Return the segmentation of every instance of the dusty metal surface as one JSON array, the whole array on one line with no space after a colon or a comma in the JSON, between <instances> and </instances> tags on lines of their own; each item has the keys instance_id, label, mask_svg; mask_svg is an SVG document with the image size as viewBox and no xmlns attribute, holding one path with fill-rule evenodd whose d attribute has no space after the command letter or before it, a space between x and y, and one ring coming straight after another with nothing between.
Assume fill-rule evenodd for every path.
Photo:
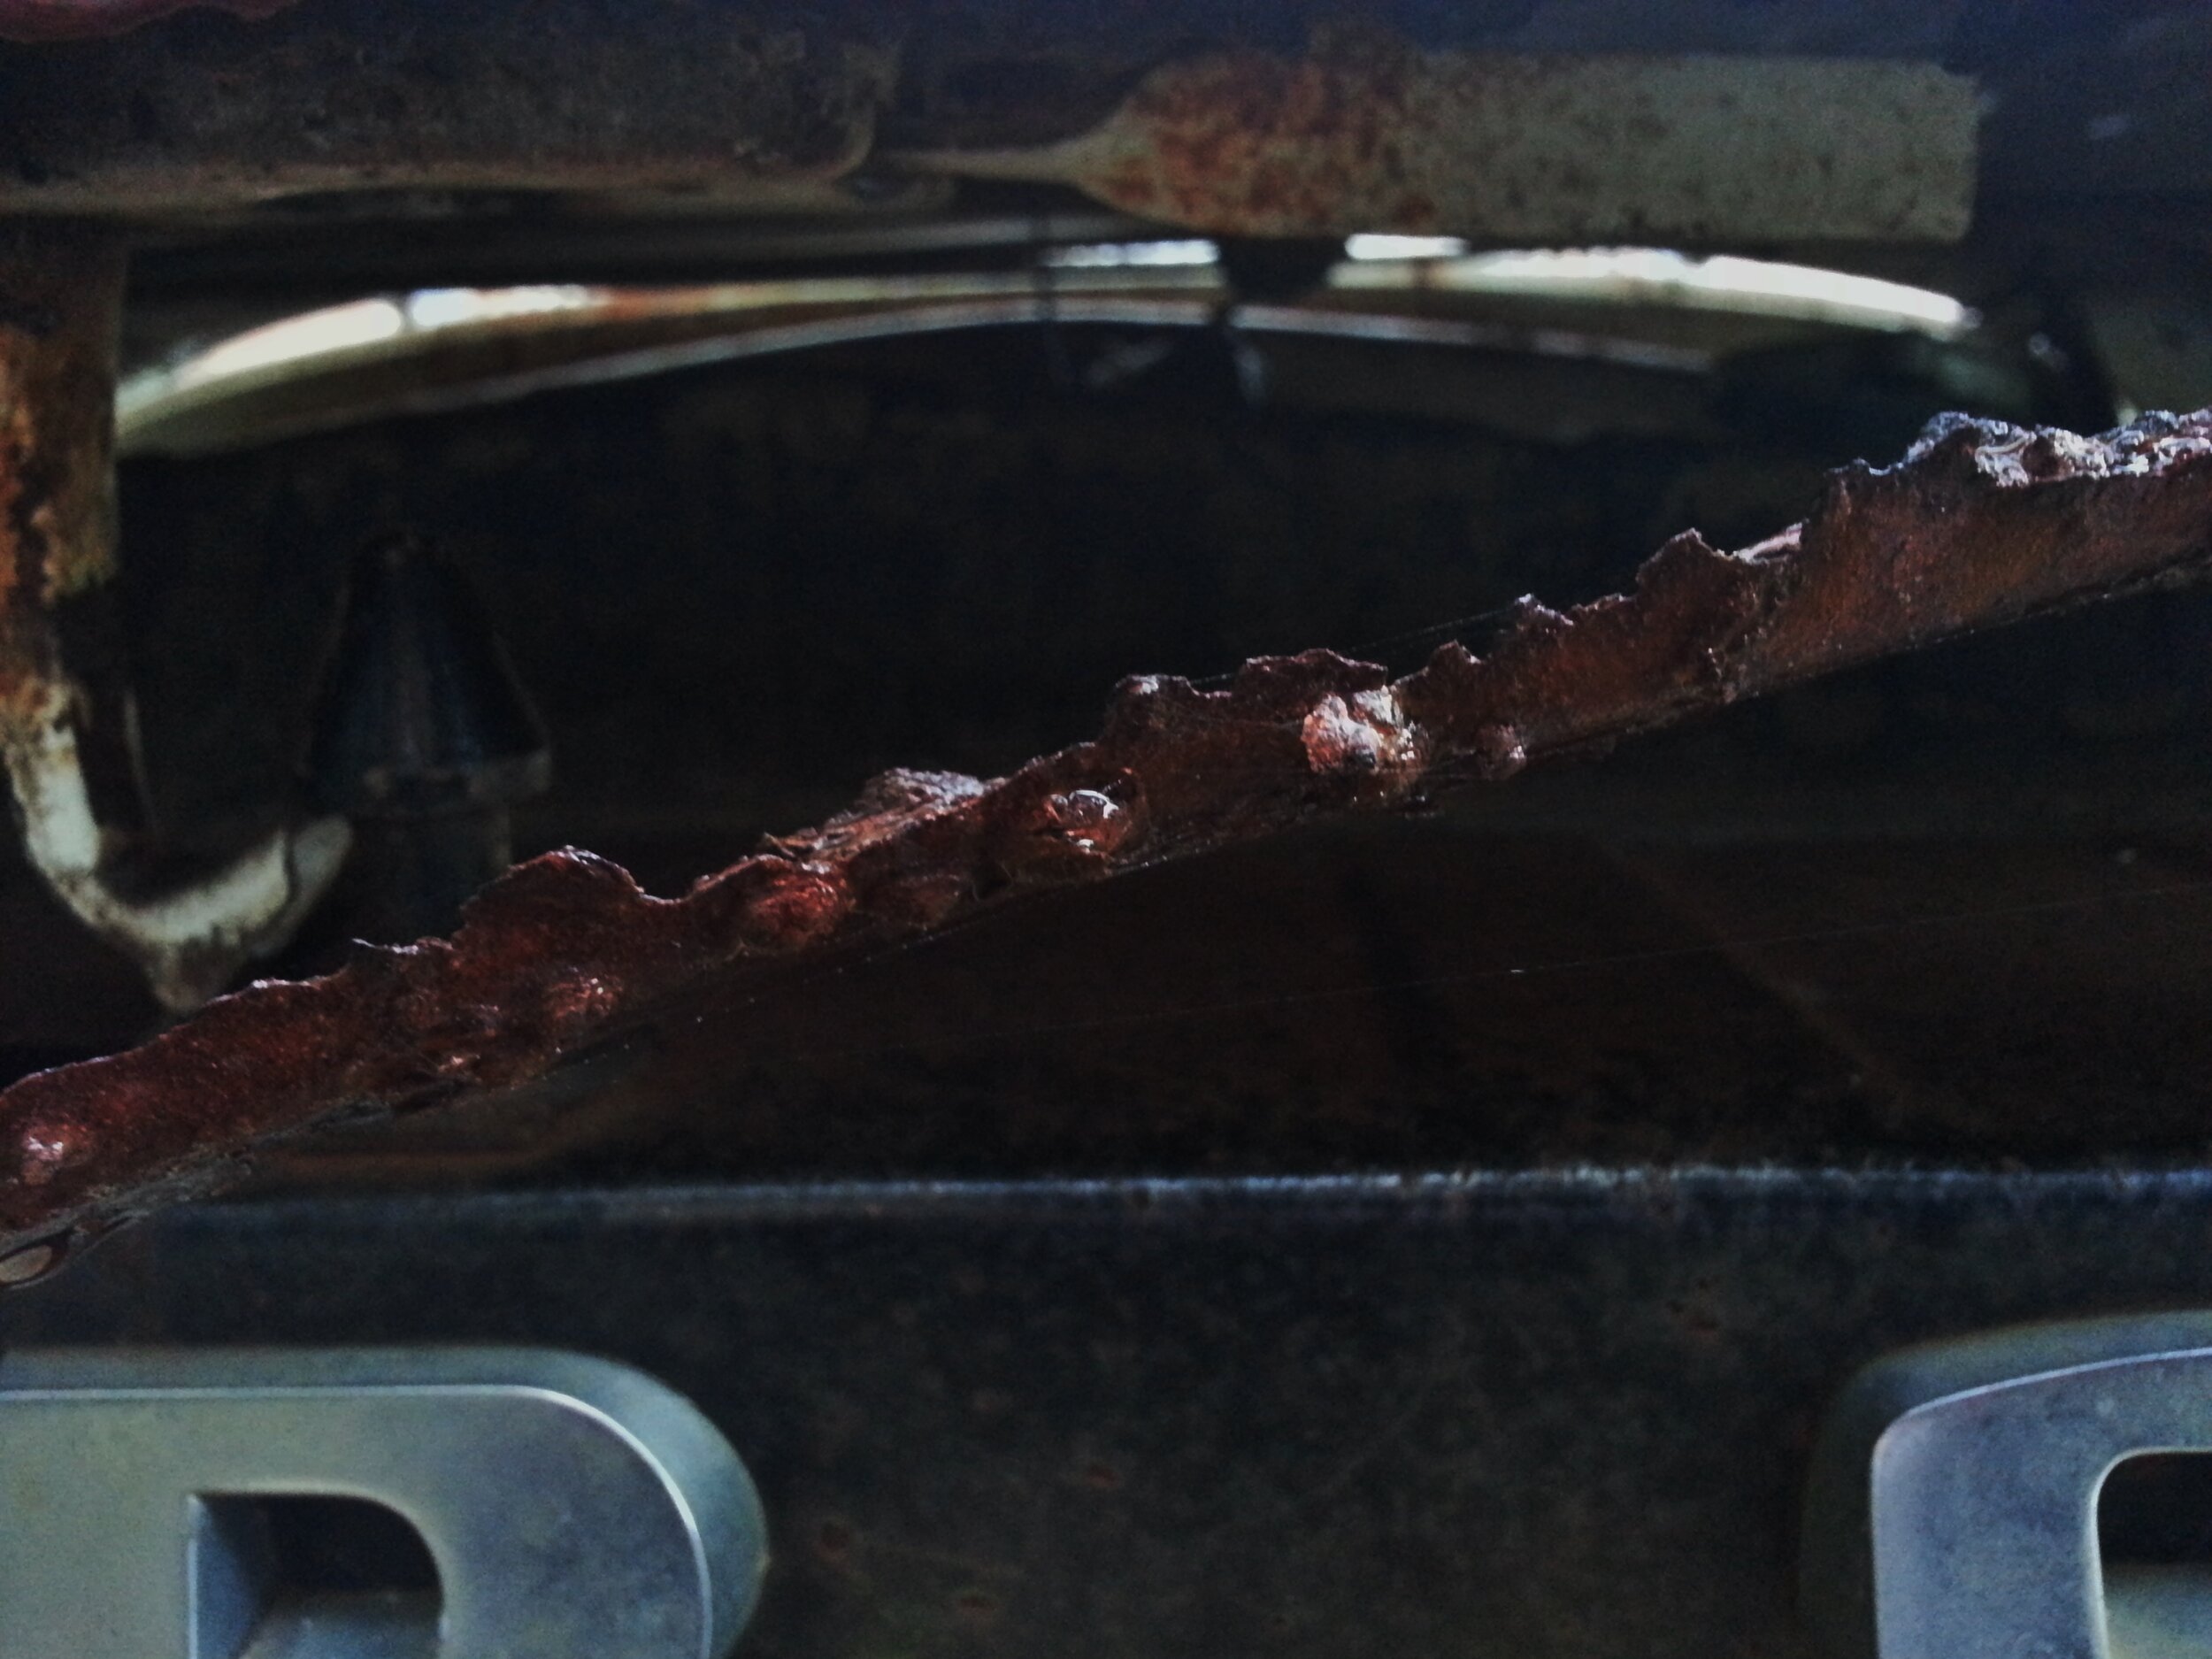
<instances>
[{"instance_id":1,"label":"dusty metal surface","mask_svg":"<svg viewBox=\"0 0 2212 1659\"><path fill-rule=\"evenodd\" d=\"M613 10L579 0L323 0L273 10L266 0L231 0L257 20L189 9L106 39L0 46L0 205L24 211L143 214L219 240L267 235L290 199L343 192L369 218L474 219L493 242L531 223L545 204L451 198L447 191L560 192L586 229L609 214L789 207L891 222L945 210L948 198L869 164L879 151L1016 151L1035 163L1108 119L1176 142L1141 168L1202 186L1212 209L1280 198L1286 185L1359 182L1337 205L1388 209L1425 191L1438 205L1499 212L1498 234L1536 210L1508 199L1516 180L1541 176L1555 201L1618 214L1622 188L1724 127L1732 142L1701 157L1770 148L1701 203L1678 196L1637 208L1649 231L1729 219L1761 242L1788 234L1772 206L1821 196L1851 211L1805 227L1816 238L1957 228L1964 142L1982 126L1985 179L2037 197L2086 181L2128 192L2204 188L2201 7L2188 0L2138 5L2124 30L2078 7L1716 1L1672 6L1541 0L1448 7L1374 0L1255 8L1225 0L1025 4L964 0L919 9L883 0L639 0ZM175 8L148 0L4 0L0 34L112 27ZM1478 153L1482 172L1391 190L1394 143L1418 173ZM1811 192L1772 160L1834 165ZM1263 124L1224 135L1217 118L1233 111Z\"/></svg>"},{"instance_id":2,"label":"dusty metal surface","mask_svg":"<svg viewBox=\"0 0 2212 1659\"><path fill-rule=\"evenodd\" d=\"M317 0L248 26L188 15L95 43L0 49L0 205L12 211L173 218L245 209L308 193L472 190L687 191L757 208L852 209L859 204L834 184L867 154L895 62L880 36L858 27L840 34L795 16L663 4L611 25L602 8L580 3L405 9ZM405 217L453 209L418 195L400 206Z\"/></svg>"},{"instance_id":3,"label":"dusty metal surface","mask_svg":"<svg viewBox=\"0 0 2212 1659\"><path fill-rule=\"evenodd\" d=\"M81 920L140 961L161 999L177 1008L195 1006L230 980L242 963L286 936L336 872L348 833L340 819L280 827L234 858L187 871L163 858L142 792L135 708L124 666L112 590L116 563L111 449L115 330L122 296L123 250L109 237L75 227L17 227L0 232L0 751L32 864Z\"/></svg>"},{"instance_id":4,"label":"dusty metal surface","mask_svg":"<svg viewBox=\"0 0 2212 1659\"><path fill-rule=\"evenodd\" d=\"M2202 1171L1909 1172L1755 1167L1284 1179L799 1182L218 1203L171 1213L0 1311L8 1346L549 1342L641 1365L699 1403L757 1474L775 1549L748 1659L963 1659L1050 1653L1071 1659L1246 1659L1427 1652L1484 1659L1819 1659L1794 1596L1806 1457L1824 1407L1857 1367L1901 1346L2009 1323L2212 1302L2212 1184ZM2201 1501L2174 1506L2176 1531L2204 1516Z\"/></svg>"},{"instance_id":5,"label":"dusty metal surface","mask_svg":"<svg viewBox=\"0 0 2212 1659\"><path fill-rule=\"evenodd\" d=\"M1397 40L1359 38L1294 58L1254 52L1201 56L1157 69L1099 127L1063 144L1011 151L937 153L914 164L974 176L1067 183L1132 213L1222 234L1278 236L1386 231L1519 238L1951 240L1967 230L1975 180L1975 84L1928 65L1773 58L1532 57L1414 50Z\"/></svg>"},{"instance_id":6,"label":"dusty metal surface","mask_svg":"<svg viewBox=\"0 0 2212 1659\"><path fill-rule=\"evenodd\" d=\"M227 38L196 35L158 59L157 31L116 42L60 77L39 50L0 67L0 204L42 211L133 213L169 220L311 193L492 189L696 196L725 205L849 213L940 204L915 173L1069 184L1143 218L1221 232L1274 236L1403 229L1513 238L1951 241L1966 230L1976 172L1977 83L1927 63L1759 57L1585 56L1425 50L1383 27L1320 37L1303 53L1178 51L1122 100L1074 97L1057 130L1012 148L958 147L962 119L914 122L914 141L879 147L878 126L900 97L905 28L892 18L665 19L610 36L586 20L493 16L411 43L378 30L346 39L312 15ZM1069 51L1071 71L1110 89L1116 77ZM573 86L579 42L595 40L588 83Z\"/></svg>"},{"instance_id":7,"label":"dusty metal surface","mask_svg":"<svg viewBox=\"0 0 2212 1659\"><path fill-rule=\"evenodd\" d=\"M31 1077L0 1097L11 1176L0 1192L0 1221L29 1279L87 1238L178 1193L218 1182L259 1141L361 1113L411 1110L528 1081L633 1027L668 997L712 982L788 972L843 944L923 932L1031 890L1089 880L1344 811L1405 806L1450 786L1509 778L1533 759L1597 745L1882 654L2112 594L2198 577L2212 550L2212 411L2151 418L2098 439L1947 418L1897 467L1844 469L1807 521L1740 553L1723 554L1686 532L1647 563L1633 591L1560 613L1525 601L1517 620L1485 657L1453 642L1405 678L1325 651L1253 660L1221 691L1157 676L1124 681L1101 736L990 782L953 774L895 772L877 780L848 813L784 839L669 901L648 896L622 870L583 852L554 853L521 866L478 898L454 939L375 952L318 981L256 985L134 1052Z\"/></svg>"}]
</instances>

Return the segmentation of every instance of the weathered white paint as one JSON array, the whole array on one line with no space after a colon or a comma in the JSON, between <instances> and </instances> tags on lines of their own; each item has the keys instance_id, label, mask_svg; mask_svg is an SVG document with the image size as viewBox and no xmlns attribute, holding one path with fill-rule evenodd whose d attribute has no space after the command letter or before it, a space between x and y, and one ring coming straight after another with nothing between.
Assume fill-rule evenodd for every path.
<instances>
[{"instance_id":1,"label":"weathered white paint","mask_svg":"<svg viewBox=\"0 0 2212 1659\"><path fill-rule=\"evenodd\" d=\"M106 838L95 815L82 769L67 687L49 689L44 708L1 743L31 863L81 920L140 960L157 996L170 1008L191 1009L218 992L244 961L282 945L335 877L351 834L343 819L327 818L276 831L206 878L147 900L129 900L116 893L104 873Z\"/></svg>"}]
</instances>

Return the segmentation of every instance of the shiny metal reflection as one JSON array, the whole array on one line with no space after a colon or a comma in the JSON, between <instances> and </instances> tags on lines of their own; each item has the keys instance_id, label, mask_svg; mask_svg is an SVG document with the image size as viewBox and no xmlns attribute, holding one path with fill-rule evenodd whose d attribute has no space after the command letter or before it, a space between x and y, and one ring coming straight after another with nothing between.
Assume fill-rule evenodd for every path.
<instances>
[{"instance_id":1,"label":"shiny metal reflection","mask_svg":"<svg viewBox=\"0 0 2212 1659\"><path fill-rule=\"evenodd\" d=\"M766 1559L764 1518L744 1465L714 1426L681 1396L637 1370L572 1354L527 1348L27 1352L0 1360L0 1652L16 1659L719 1659L751 1613ZM265 1552L252 1540L252 1500L308 1495L359 1498L393 1509L419 1532L436 1565L440 1594L296 1598L269 1578Z\"/></svg>"}]
</instances>

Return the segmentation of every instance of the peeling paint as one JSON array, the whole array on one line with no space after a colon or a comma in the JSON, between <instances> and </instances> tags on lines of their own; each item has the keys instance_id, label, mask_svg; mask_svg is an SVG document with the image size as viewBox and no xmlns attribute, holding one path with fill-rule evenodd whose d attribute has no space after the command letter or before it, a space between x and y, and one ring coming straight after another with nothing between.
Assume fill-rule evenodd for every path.
<instances>
[{"instance_id":1,"label":"peeling paint","mask_svg":"<svg viewBox=\"0 0 2212 1659\"><path fill-rule=\"evenodd\" d=\"M139 959L157 997L172 1009L195 1008L222 987L242 962L274 940L288 938L337 874L351 838L343 818L326 818L269 834L205 879L142 899L127 899L117 892L107 873L115 849L95 816L65 691L50 687L47 712L29 724L29 736L0 736L0 749L23 827L25 851L41 874L86 926L122 945Z\"/></svg>"}]
</instances>

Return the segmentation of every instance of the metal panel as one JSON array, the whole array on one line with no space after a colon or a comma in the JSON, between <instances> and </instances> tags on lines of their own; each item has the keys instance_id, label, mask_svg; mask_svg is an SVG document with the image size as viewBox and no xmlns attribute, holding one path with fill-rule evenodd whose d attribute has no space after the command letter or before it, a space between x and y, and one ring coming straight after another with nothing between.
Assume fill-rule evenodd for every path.
<instances>
[{"instance_id":1,"label":"metal panel","mask_svg":"<svg viewBox=\"0 0 2212 1659\"><path fill-rule=\"evenodd\" d=\"M0 1302L0 1333L12 1342L545 1341L638 1363L697 1402L754 1470L779 1548L744 1653L750 1659L966 1659L997 1654L1092 1659L1452 1654L1469 1659L1806 1659L1818 1649L1795 1609L1803 1478L1821 1413L1857 1369L1904 1346L2029 1319L2212 1302L2212 1180L2194 1172L2041 1174L1706 1169L1191 1180L848 1183L258 1202L180 1209L103 1247L73 1272Z\"/></svg>"}]
</instances>

